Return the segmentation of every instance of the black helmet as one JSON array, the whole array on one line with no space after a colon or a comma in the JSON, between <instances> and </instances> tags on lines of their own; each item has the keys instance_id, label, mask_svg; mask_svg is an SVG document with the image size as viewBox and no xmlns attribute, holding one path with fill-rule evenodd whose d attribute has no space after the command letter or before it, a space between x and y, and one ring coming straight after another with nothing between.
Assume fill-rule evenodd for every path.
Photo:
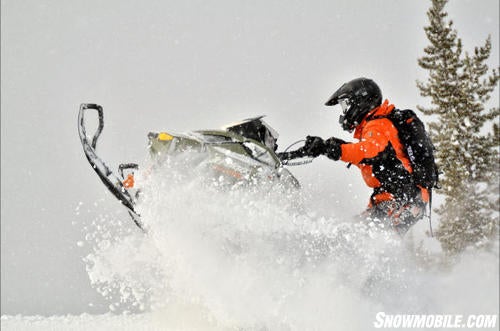
<instances>
[{"instance_id":1,"label":"black helmet","mask_svg":"<svg viewBox=\"0 0 500 331\"><path fill-rule=\"evenodd\" d=\"M344 130L351 131L359 124L369 111L381 105L382 101L382 94L380 89L376 83L373 80L365 78L357 78L342 85L330 98L325 104L327 106L335 105L340 103L343 109L343 113L340 115L339 122Z\"/></svg>"}]
</instances>

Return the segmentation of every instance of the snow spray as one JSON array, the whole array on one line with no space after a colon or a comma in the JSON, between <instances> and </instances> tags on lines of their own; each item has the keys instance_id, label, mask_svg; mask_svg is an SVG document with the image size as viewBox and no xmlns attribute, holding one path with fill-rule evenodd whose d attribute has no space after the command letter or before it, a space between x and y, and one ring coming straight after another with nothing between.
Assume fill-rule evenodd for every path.
<instances>
[{"instance_id":1,"label":"snow spray","mask_svg":"<svg viewBox=\"0 0 500 331\"><path fill-rule=\"evenodd\" d=\"M469 313L473 310L484 314L498 305L498 283L498 275L494 262L479 263L473 257L453 271L426 266L406 241L389 231L380 231L361 221L336 218L334 209L329 217L319 216L308 209L311 197L299 190L267 182L228 187L223 177L208 177L186 165L182 160L174 160L143 180L141 203L138 208L148 232L130 233L116 240L101 239L96 242L96 251L87 258L89 275L96 289L111 301L111 310L149 314L153 322L166 330L212 329L217 330L371 330L378 312L416 314ZM454 298L457 294L473 290L463 281L475 274L482 275L483 285L471 287L483 293L466 293L467 298L482 298L480 302Z\"/></svg>"}]
</instances>

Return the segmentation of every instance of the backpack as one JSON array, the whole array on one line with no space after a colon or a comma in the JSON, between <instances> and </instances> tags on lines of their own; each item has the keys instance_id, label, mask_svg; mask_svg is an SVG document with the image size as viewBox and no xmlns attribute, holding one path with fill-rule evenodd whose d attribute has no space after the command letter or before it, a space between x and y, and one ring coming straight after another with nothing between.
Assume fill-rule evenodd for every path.
<instances>
[{"instance_id":1,"label":"backpack","mask_svg":"<svg viewBox=\"0 0 500 331\"><path fill-rule=\"evenodd\" d=\"M430 139L425 130L424 124L417 116L414 111L407 109L404 110L394 109L390 114L372 117L371 119L386 118L390 120L398 131L398 136L402 144L411 163L413 170L412 176L416 185L429 189L437 187L438 181L438 170L434 156L434 147Z\"/></svg>"}]
</instances>

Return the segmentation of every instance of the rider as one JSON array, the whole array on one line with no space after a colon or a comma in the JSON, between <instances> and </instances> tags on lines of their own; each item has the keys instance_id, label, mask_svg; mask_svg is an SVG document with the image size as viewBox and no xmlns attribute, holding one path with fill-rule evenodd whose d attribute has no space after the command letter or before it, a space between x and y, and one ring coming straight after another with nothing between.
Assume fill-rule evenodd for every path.
<instances>
[{"instance_id":1,"label":"rider","mask_svg":"<svg viewBox=\"0 0 500 331\"><path fill-rule=\"evenodd\" d=\"M315 157L322 155L334 160L340 160L357 166L361 171L365 183L373 189L367 210L363 215L374 222L388 225L396 230L399 234L404 234L410 227L424 216L426 205L429 201L429 194L428 190L415 184L412 178L412 168L411 163L399 138L397 129L389 118L383 118L396 108L386 100L382 103L382 94L380 88L373 80L365 78L357 78L342 85L324 105L331 106L340 104L342 111L339 121L343 129L350 132L354 132L354 137L358 142L350 143L334 137L324 140L320 137L308 136L305 145L302 149L304 155Z\"/></svg>"}]
</instances>

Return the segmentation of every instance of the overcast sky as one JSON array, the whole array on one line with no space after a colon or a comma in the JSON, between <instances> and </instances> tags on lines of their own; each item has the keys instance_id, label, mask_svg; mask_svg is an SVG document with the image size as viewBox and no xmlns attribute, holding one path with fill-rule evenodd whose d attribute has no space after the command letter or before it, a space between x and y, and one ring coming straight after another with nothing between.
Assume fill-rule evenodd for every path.
<instances>
[{"instance_id":1,"label":"overcast sky","mask_svg":"<svg viewBox=\"0 0 500 331\"><path fill-rule=\"evenodd\" d=\"M162 130L181 132L193 129L214 128L251 116L267 114L267 121L281 133L279 143L283 147L309 134L349 138L338 126L338 113L325 111L324 102L345 81L361 76L376 79L386 97L400 107L411 108L427 102L419 96L415 81L426 76L416 63L427 43L423 30L430 1L416 0L235 1L95 0L1 0L1 29L1 304L2 314L48 314L89 312L88 302L98 302L98 295L90 289L82 258L87 252L75 244L82 239L82 225L103 212L120 208L89 167L80 147L76 123L79 103L94 102L104 106L106 124L98 151L114 167L120 162L140 161L145 157L146 136L149 131ZM499 66L499 0L454 0L447 7L467 51L483 43L488 34L492 34L493 52L490 63ZM331 176L322 191L338 190L348 183L364 193L358 172L328 163ZM312 168L292 169L302 181L315 179L307 175ZM365 202L360 200L348 212L362 208ZM343 174L340 183L334 181L336 174Z\"/></svg>"}]
</instances>

